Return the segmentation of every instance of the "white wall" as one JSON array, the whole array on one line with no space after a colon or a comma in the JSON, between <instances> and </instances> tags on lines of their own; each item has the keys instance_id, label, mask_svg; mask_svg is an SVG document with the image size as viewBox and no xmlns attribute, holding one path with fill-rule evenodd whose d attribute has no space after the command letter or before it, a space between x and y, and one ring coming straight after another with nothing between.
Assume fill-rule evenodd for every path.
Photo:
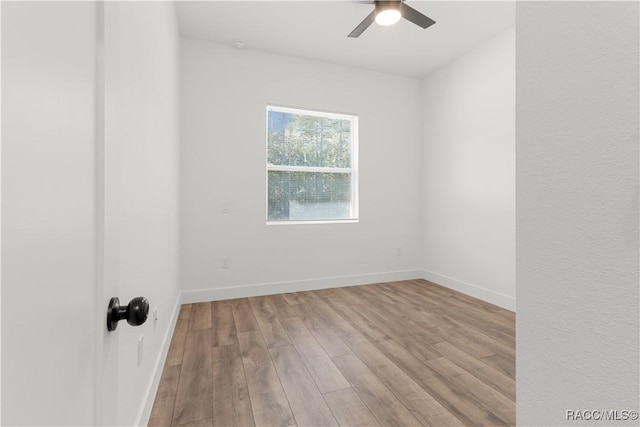
<instances>
[{"instance_id":1,"label":"white wall","mask_svg":"<svg viewBox=\"0 0 640 427\"><path fill-rule=\"evenodd\" d=\"M422 263L426 271L426 278L515 311L515 29L511 29L482 44L459 59L428 76L423 83L423 183L422 199L424 216L423 253Z\"/></svg>"},{"instance_id":2,"label":"white wall","mask_svg":"<svg viewBox=\"0 0 640 427\"><path fill-rule=\"evenodd\" d=\"M50 3L2 2L2 375L2 425L93 425L95 340L94 304L95 282L95 101L96 7L89 3Z\"/></svg>"},{"instance_id":3,"label":"white wall","mask_svg":"<svg viewBox=\"0 0 640 427\"><path fill-rule=\"evenodd\" d=\"M105 203L113 221L106 224L107 232L116 232L119 241L110 254L117 256L116 267L120 302L126 304L132 297L145 296L150 300L150 317L144 325L134 328L121 321L116 333L119 337L118 362L118 425L146 424L150 408L145 406L149 394L152 402L162 365L156 369L171 327L179 290L178 282L179 208L178 50L179 44L174 4L162 2L106 2L107 125L106 144L108 155L105 168L107 191ZM140 335L144 335L144 357L141 366L137 367L137 342ZM153 309L158 309L159 319L154 331Z\"/></svg>"},{"instance_id":4,"label":"white wall","mask_svg":"<svg viewBox=\"0 0 640 427\"><path fill-rule=\"evenodd\" d=\"M417 80L245 49L240 50L221 44L181 38L181 173L182 239L181 284L185 290L232 289L196 294L200 298L219 298L259 292L273 293L295 288L348 284L415 276L421 249L421 164L421 85ZM265 108L268 103L305 108L358 114L360 127L360 222L356 224L293 225L266 226L265 222L266 198ZM242 290L238 287L266 283L281 284ZM221 270L220 261L223 256L229 257L230 269ZM230 203L231 213L221 214L222 201ZM403 272L407 270L415 271L393 275L378 275L374 273ZM402 256L396 256L396 248L401 248ZM342 278L316 281L309 279Z\"/></svg>"},{"instance_id":5,"label":"white wall","mask_svg":"<svg viewBox=\"0 0 640 427\"><path fill-rule=\"evenodd\" d=\"M640 114L639 101L640 5L636 2L518 2L517 7L517 71L518 75L517 130L517 252L518 313L517 321L518 425L638 425L638 420L614 421L567 420L567 410L618 410L638 410L640 369L639 214L639 162Z\"/></svg>"}]
</instances>

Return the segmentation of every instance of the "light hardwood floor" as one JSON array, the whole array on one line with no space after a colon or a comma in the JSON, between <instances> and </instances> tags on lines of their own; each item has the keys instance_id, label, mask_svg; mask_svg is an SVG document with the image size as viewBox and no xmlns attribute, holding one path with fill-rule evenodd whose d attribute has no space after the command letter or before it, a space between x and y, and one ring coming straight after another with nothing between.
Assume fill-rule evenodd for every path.
<instances>
[{"instance_id":1,"label":"light hardwood floor","mask_svg":"<svg viewBox=\"0 0 640 427\"><path fill-rule=\"evenodd\" d=\"M422 280L408 281L182 305L149 423L154 426L332 426L361 425L502 426L515 424L515 313Z\"/></svg>"}]
</instances>

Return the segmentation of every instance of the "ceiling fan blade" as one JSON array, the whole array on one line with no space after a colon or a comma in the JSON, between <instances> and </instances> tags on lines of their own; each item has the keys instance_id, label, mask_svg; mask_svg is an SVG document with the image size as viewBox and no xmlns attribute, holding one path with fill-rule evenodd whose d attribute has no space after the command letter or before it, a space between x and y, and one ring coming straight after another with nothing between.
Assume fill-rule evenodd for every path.
<instances>
[{"instance_id":1,"label":"ceiling fan blade","mask_svg":"<svg viewBox=\"0 0 640 427\"><path fill-rule=\"evenodd\" d=\"M435 21L418 11L414 9L407 5L403 2L401 6L401 14L404 18L417 25L424 29L436 23Z\"/></svg>"},{"instance_id":2,"label":"ceiling fan blade","mask_svg":"<svg viewBox=\"0 0 640 427\"><path fill-rule=\"evenodd\" d=\"M360 36L375 20L376 14L375 10L374 10L347 36L349 37L356 38Z\"/></svg>"}]
</instances>

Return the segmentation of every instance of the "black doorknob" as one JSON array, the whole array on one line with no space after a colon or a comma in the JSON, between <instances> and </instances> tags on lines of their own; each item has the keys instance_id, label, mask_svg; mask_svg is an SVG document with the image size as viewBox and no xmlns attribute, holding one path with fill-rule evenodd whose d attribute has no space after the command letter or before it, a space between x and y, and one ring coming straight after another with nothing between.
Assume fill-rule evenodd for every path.
<instances>
[{"instance_id":1,"label":"black doorknob","mask_svg":"<svg viewBox=\"0 0 640 427\"><path fill-rule=\"evenodd\" d=\"M116 296L110 299L107 316L107 327L108 331L114 331L117 327L119 321L125 319L132 326L138 326L144 323L148 317L149 307L149 301L144 297L137 297L132 299L127 306L120 306L119 300Z\"/></svg>"}]
</instances>

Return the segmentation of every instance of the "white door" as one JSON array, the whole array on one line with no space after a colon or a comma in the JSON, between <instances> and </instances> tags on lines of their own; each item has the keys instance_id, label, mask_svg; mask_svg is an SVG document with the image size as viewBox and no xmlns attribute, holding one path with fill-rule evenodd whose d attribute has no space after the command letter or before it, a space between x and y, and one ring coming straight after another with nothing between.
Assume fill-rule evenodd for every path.
<instances>
[{"instance_id":1,"label":"white door","mask_svg":"<svg viewBox=\"0 0 640 427\"><path fill-rule=\"evenodd\" d=\"M2 425L71 425L114 424L117 414L117 335L106 333L106 301L117 294L117 265L113 264L111 217L113 198L109 190L109 139L101 95L104 91L102 11L97 3L85 2L2 2L2 353Z\"/></svg>"},{"instance_id":2,"label":"white door","mask_svg":"<svg viewBox=\"0 0 640 427\"><path fill-rule=\"evenodd\" d=\"M117 66L119 62L113 60L114 49L119 45L117 26L117 2L106 2L98 4L96 12L97 18L97 50L98 54L96 102L98 111L97 132L97 165L101 169L98 174L97 208L98 216L97 224L99 249L98 254L99 267L97 288L98 292L98 329L96 359L96 425L114 426L120 424L118 403L119 353L119 331L107 331L106 322L107 308L112 297L119 297L119 171L118 99L119 90ZM120 301L122 305L128 301Z\"/></svg>"},{"instance_id":3,"label":"white door","mask_svg":"<svg viewBox=\"0 0 640 427\"><path fill-rule=\"evenodd\" d=\"M144 422L150 408L156 372L160 369L177 297L178 222L177 31L173 4L126 2L2 2L2 425L117 425ZM119 297L124 306L135 296L146 296L160 313L158 321L133 329L123 321L114 333L106 330L107 305L111 297Z\"/></svg>"}]
</instances>

